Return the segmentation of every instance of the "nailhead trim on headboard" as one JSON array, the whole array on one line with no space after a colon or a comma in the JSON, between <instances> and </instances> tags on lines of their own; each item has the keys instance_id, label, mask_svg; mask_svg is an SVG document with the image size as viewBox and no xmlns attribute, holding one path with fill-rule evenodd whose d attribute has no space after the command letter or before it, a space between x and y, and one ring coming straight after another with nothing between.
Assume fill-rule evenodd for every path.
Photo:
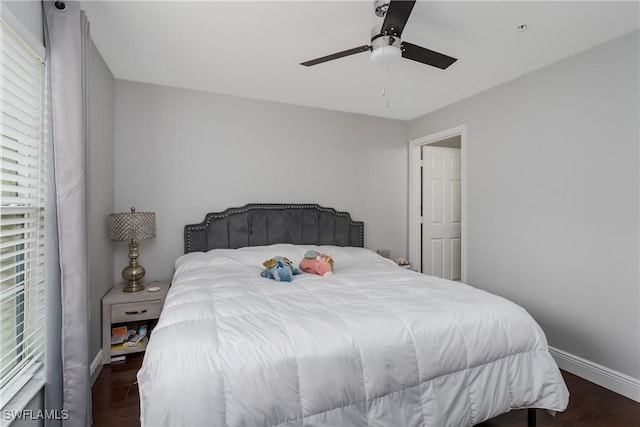
<instances>
[{"instance_id":1,"label":"nailhead trim on headboard","mask_svg":"<svg viewBox=\"0 0 640 427\"><path fill-rule=\"evenodd\" d=\"M363 222L352 220L349 213L345 212L339 212L332 208L327 208L314 204L249 204L238 208L229 208L222 212L208 213L202 222L198 224L185 225L184 236L185 254L196 250L192 247L193 233L202 232L209 228L212 222L232 216L246 213L252 211L266 210L267 211L280 211L306 209L316 210L319 212L325 212L337 217L345 218L348 222L350 226L350 232L357 231L357 236L355 240L349 239L349 245L362 247L364 243L364 226Z\"/></svg>"}]
</instances>

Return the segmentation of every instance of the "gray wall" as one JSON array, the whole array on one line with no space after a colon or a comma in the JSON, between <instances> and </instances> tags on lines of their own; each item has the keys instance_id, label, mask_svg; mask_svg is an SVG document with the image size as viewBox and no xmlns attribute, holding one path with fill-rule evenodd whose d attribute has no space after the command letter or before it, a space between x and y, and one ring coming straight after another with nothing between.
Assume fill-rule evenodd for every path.
<instances>
[{"instance_id":1,"label":"gray wall","mask_svg":"<svg viewBox=\"0 0 640 427\"><path fill-rule=\"evenodd\" d=\"M32 35L44 45L43 21L42 16L42 4L40 0L27 0L7 1L3 0L2 4L6 6L10 11L29 31Z\"/></svg>"},{"instance_id":2,"label":"gray wall","mask_svg":"<svg viewBox=\"0 0 640 427\"><path fill-rule=\"evenodd\" d=\"M114 185L115 153L114 143L115 121L115 79L95 46L91 42L90 61L91 74L90 79L90 138L88 146L88 200L89 268L89 303L90 325L89 360L93 361L102 346L101 335L101 299L114 284L113 279L114 245L109 239L107 223L107 215L113 211L115 195Z\"/></svg>"},{"instance_id":3,"label":"gray wall","mask_svg":"<svg viewBox=\"0 0 640 427\"><path fill-rule=\"evenodd\" d=\"M413 139L463 124L467 124L468 246L468 279L471 284L506 297L524 306L541 324L552 346L635 378L640 378L639 197L639 36L636 32L415 120L409 124L409 138Z\"/></svg>"},{"instance_id":4,"label":"gray wall","mask_svg":"<svg viewBox=\"0 0 640 427\"><path fill-rule=\"evenodd\" d=\"M407 151L406 123L363 116L117 80L116 85L116 153L115 176L116 208L122 211L134 206L141 211L154 211L157 215L157 238L140 242L140 262L146 269L148 279L171 279L175 259L183 252L183 228L185 224L200 222L206 213L252 202L312 202L350 212L354 219L365 221L365 246L372 248L390 248L393 256L406 256ZM119 278L121 270L128 263L126 243L121 243L116 251L114 277Z\"/></svg>"}]
</instances>

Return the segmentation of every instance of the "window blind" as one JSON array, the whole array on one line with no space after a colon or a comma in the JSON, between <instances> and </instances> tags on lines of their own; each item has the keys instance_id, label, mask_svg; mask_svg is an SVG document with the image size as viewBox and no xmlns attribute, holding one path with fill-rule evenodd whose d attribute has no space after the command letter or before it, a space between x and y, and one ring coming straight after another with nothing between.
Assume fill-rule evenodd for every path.
<instances>
[{"instance_id":1,"label":"window blind","mask_svg":"<svg viewBox=\"0 0 640 427\"><path fill-rule=\"evenodd\" d=\"M4 406L32 376L43 363L45 344L44 216L44 69L43 60L2 20L0 26L0 92L2 108L0 118L0 171L1 175L0 222L0 408Z\"/></svg>"}]
</instances>

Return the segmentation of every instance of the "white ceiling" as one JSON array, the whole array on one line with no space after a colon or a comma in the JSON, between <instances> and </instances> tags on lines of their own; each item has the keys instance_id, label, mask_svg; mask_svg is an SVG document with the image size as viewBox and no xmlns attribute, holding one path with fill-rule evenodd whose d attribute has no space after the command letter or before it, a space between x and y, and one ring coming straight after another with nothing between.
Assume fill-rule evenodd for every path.
<instances>
[{"instance_id":1,"label":"white ceiling","mask_svg":"<svg viewBox=\"0 0 640 427\"><path fill-rule=\"evenodd\" d=\"M587 1L496 1L418 1L404 30L403 40L459 58L448 70L442 70L405 59L388 69L370 64L368 52L310 67L302 67L300 62L369 43L371 26L382 21L373 14L373 0L359 1L86 1L82 3L90 21L92 38L116 78L383 117L410 120L639 28L639 1ZM527 23L528 31L518 33L516 26ZM386 85L389 107L382 95Z\"/></svg>"}]
</instances>

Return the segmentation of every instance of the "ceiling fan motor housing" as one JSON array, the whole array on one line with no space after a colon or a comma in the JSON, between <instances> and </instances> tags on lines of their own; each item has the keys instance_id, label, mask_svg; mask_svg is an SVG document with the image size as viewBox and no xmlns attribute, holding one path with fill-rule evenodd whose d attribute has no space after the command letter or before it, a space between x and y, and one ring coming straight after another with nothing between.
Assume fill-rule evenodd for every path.
<instances>
[{"instance_id":1,"label":"ceiling fan motor housing","mask_svg":"<svg viewBox=\"0 0 640 427\"><path fill-rule=\"evenodd\" d=\"M391 0L375 0L374 3L374 11L376 16L383 18L386 14L388 10L389 6L389 1Z\"/></svg>"}]
</instances>

